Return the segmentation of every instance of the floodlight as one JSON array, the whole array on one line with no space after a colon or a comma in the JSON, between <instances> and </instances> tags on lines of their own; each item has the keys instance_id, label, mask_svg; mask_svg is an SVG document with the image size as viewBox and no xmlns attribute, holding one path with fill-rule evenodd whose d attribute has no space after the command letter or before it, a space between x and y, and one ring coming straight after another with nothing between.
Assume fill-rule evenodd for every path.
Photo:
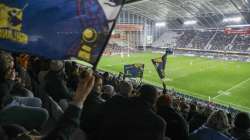
<instances>
[{"instance_id":1,"label":"floodlight","mask_svg":"<svg viewBox=\"0 0 250 140\"><path fill-rule=\"evenodd\" d=\"M193 25L197 23L197 21L195 20L187 20L189 21L185 21L184 24L185 25Z\"/></svg>"},{"instance_id":2,"label":"floodlight","mask_svg":"<svg viewBox=\"0 0 250 140\"><path fill-rule=\"evenodd\" d=\"M240 22L242 19L242 17L231 17L229 18L225 18L224 17L223 22Z\"/></svg>"},{"instance_id":3,"label":"floodlight","mask_svg":"<svg viewBox=\"0 0 250 140\"><path fill-rule=\"evenodd\" d=\"M154 25L157 27L165 27L166 26L166 22L158 22Z\"/></svg>"}]
</instances>

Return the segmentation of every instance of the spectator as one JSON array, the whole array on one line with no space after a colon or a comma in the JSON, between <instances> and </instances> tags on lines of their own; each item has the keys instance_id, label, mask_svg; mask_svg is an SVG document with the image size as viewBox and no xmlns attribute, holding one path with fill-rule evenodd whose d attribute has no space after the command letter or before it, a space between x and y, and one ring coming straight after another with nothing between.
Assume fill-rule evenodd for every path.
<instances>
[{"instance_id":1,"label":"spectator","mask_svg":"<svg viewBox=\"0 0 250 140\"><path fill-rule=\"evenodd\" d=\"M101 98L102 92L101 93L102 86L102 82L103 82L100 76L96 75L96 78L93 90L91 92L90 97L89 95L84 104L85 108L82 113L81 120L81 129L85 131L88 135L89 139L95 139L98 127L99 127L99 123L101 111L101 108L104 103L104 99Z\"/></svg>"},{"instance_id":2,"label":"spectator","mask_svg":"<svg viewBox=\"0 0 250 140\"><path fill-rule=\"evenodd\" d=\"M166 95L163 95L158 99L157 104L157 112L160 116L164 118L164 119L167 123L166 132L165 130L165 135L173 140L187 140L188 138L188 125L185 119L172 108L172 100L170 96Z\"/></svg>"},{"instance_id":3,"label":"spectator","mask_svg":"<svg viewBox=\"0 0 250 140\"><path fill-rule=\"evenodd\" d=\"M77 88L76 93L73 97L69 107L61 119L58 123L56 128L47 135L46 136L34 135L35 134L29 132L20 126L16 125L7 125L0 127L0 138L2 138L2 140L13 140L11 139L20 140L68 140L79 125L79 120L81 112L82 107L83 109L83 104L92 89L94 82L95 78L92 75L92 73L89 73L83 77L82 78L79 83Z\"/></svg>"},{"instance_id":4,"label":"spectator","mask_svg":"<svg viewBox=\"0 0 250 140\"><path fill-rule=\"evenodd\" d=\"M41 108L42 104L41 100L39 98L31 97L23 97L12 95L11 94L12 90L13 92L13 87L15 84L16 74L15 76L14 62L12 56L9 54L1 51L0 56L0 107L2 110L0 113L0 123L3 124L1 123L9 124L14 123L22 125L26 128L28 129L32 129L36 128L39 129L44 122L48 119L48 114L46 110Z\"/></svg>"},{"instance_id":5,"label":"spectator","mask_svg":"<svg viewBox=\"0 0 250 140\"><path fill-rule=\"evenodd\" d=\"M65 70L67 77L67 84L70 89L75 90L76 90L78 81L79 81L79 69L77 64L75 63L77 62L66 62L65 66Z\"/></svg>"},{"instance_id":6,"label":"spectator","mask_svg":"<svg viewBox=\"0 0 250 140\"><path fill-rule=\"evenodd\" d=\"M103 90L102 88L103 92L102 97L104 100L108 100L112 98L112 95L113 97L115 93L114 92L114 87L111 85L107 85L103 86Z\"/></svg>"},{"instance_id":7,"label":"spectator","mask_svg":"<svg viewBox=\"0 0 250 140\"><path fill-rule=\"evenodd\" d=\"M231 130L231 135L238 139L239 140L250 140L250 129L249 131L250 125L250 119L248 114L246 113L241 112L237 114L234 121L234 126Z\"/></svg>"},{"instance_id":8,"label":"spectator","mask_svg":"<svg viewBox=\"0 0 250 140\"><path fill-rule=\"evenodd\" d=\"M190 119L189 124L189 131L190 133L199 128L205 123L211 113L212 110L210 108L206 107L207 108L202 108L199 112Z\"/></svg>"},{"instance_id":9,"label":"spectator","mask_svg":"<svg viewBox=\"0 0 250 140\"><path fill-rule=\"evenodd\" d=\"M132 93L133 89L133 85L129 82L123 81L122 80L119 84L118 94L121 96L126 97L130 97Z\"/></svg>"},{"instance_id":10,"label":"spectator","mask_svg":"<svg viewBox=\"0 0 250 140\"><path fill-rule=\"evenodd\" d=\"M99 140L156 140L164 140L164 135L166 124L164 120L153 111L153 105L155 104L157 97L157 91L155 87L148 85L143 85L140 89L140 96L129 99L127 103L127 107L122 108L118 109L120 106L118 103L117 113L113 112L112 111L113 108L108 111L103 113L108 115L105 115L101 125L100 136ZM111 111L113 114L109 114ZM124 104L125 106L125 101Z\"/></svg>"},{"instance_id":11,"label":"spectator","mask_svg":"<svg viewBox=\"0 0 250 140\"><path fill-rule=\"evenodd\" d=\"M228 119L226 113L220 110L216 111L214 111L209 117L206 124L201 127L193 132L189 137L190 140L230 140L233 139L226 135L228 133L226 132L229 127Z\"/></svg>"},{"instance_id":12,"label":"spectator","mask_svg":"<svg viewBox=\"0 0 250 140\"><path fill-rule=\"evenodd\" d=\"M187 121L190 121L191 119L192 118L196 115L198 114L197 107L195 103L191 103L190 105L190 109L188 114Z\"/></svg>"},{"instance_id":13,"label":"spectator","mask_svg":"<svg viewBox=\"0 0 250 140\"><path fill-rule=\"evenodd\" d=\"M59 103L60 101L60 100L64 99L71 100L74 93L67 87L65 76L64 67L64 63L65 62L61 61L52 60L50 63L50 69L46 76L45 77L45 87L44 87L47 92L55 101Z\"/></svg>"}]
</instances>

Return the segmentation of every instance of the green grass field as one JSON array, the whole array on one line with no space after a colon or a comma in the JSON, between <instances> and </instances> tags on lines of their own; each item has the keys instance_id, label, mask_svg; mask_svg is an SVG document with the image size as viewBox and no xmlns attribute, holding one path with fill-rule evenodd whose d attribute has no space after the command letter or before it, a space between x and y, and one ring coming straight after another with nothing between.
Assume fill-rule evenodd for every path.
<instances>
[{"instance_id":1,"label":"green grass field","mask_svg":"<svg viewBox=\"0 0 250 140\"><path fill-rule=\"evenodd\" d=\"M250 112L250 69L250 63L244 62L237 62L218 60L213 60L205 58L198 57L178 56L169 56L166 69L167 82L167 86L175 89L183 93L203 99L208 100L210 95L211 101L228 106L229 105L233 107L241 110ZM123 64L144 63L145 65L144 78L144 82L150 83L157 86L161 86L161 82L156 72L154 67L151 62L152 58L160 57L162 54L148 53L140 53L136 54L133 54L129 57L124 55L123 59L120 55L112 56L103 56L98 67L100 69L111 72L116 73L123 72Z\"/></svg>"}]
</instances>

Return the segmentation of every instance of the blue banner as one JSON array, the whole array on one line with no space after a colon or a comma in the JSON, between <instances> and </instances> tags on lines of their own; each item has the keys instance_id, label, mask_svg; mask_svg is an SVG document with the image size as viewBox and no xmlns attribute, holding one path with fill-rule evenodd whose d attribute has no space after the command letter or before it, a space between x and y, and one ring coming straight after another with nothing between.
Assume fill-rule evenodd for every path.
<instances>
[{"instance_id":1,"label":"blue banner","mask_svg":"<svg viewBox=\"0 0 250 140\"><path fill-rule=\"evenodd\" d=\"M162 57L158 58L152 59L152 62L160 78L163 79L165 78L165 70L167 59L167 55L172 54L173 54L173 50L171 48L167 48L165 53Z\"/></svg>"},{"instance_id":2,"label":"blue banner","mask_svg":"<svg viewBox=\"0 0 250 140\"><path fill-rule=\"evenodd\" d=\"M144 64L131 64L127 65L124 65L124 75L127 77L138 78L136 77L142 78L143 76L144 68Z\"/></svg>"},{"instance_id":3,"label":"blue banner","mask_svg":"<svg viewBox=\"0 0 250 140\"><path fill-rule=\"evenodd\" d=\"M0 49L15 52L22 52L51 59L66 59L73 57L83 60L94 65L97 63L105 47L110 36L110 34L114 26L115 21L123 4L123 0L0 0Z\"/></svg>"},{"instance_id":4,"label":"blue banner","mask_svg":"<svg viewBox=\"0 0 250 140\"><path fill-rule=\"evenodd\" d=\"M162 57L153 59L152 58L152 62L154 66L155 67L158 74L161 79L164 79L165 77L165 69L166 61L166 57Z\"/></svg>"}]
</instances>

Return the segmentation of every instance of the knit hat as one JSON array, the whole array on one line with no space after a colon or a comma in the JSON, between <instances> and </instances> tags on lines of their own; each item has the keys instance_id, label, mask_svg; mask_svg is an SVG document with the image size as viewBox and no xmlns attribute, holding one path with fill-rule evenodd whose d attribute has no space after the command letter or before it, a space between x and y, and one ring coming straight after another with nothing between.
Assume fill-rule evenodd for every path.
<instances>
[{"instance_id":1,"label":"knit hat","mask_svg":"<svg viewBox=\"0 0 250 140\"><path fill-rule=\"evenodd\" d=\"M50 63L50 70L53 71L57 71L55 72L61 71L64 67L64 62L59 60L52 60Z\"/></svg>"}]
</instances>

